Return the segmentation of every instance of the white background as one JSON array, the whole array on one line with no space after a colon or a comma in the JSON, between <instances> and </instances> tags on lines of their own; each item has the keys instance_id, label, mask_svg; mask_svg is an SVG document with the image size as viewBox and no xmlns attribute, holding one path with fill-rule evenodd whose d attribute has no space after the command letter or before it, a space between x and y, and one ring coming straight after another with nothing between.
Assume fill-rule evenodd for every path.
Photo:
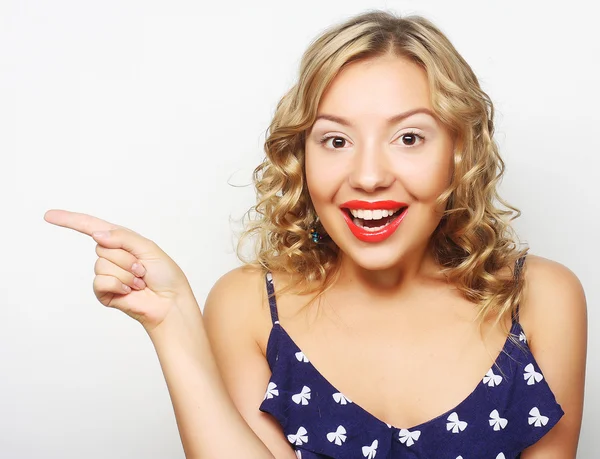
<instances>
[{"instance_id":1,"label":"white background","mask_svg":"<svg viewBox=\"0 0 600 459\"><path fill-rule=\"evenodd\" d=\"M421 13L436 23L450 38L472 67L497 106L497 138L508 168L501 190L504 196L523 211L516 228L533 253L562 262L578 275L587 291L589 315L589 349L586 403L579 458L598 457L600 415L600 330L598 270L600 120L598 84L600 45L594 2L368 1L249 1L204 3L197 1L0 1L0 195L2 199L0 285L0 458L184 458L169 397L152 345L140 325L118 311L102 307L92 294L94 243L89 237L44 223L43 214L47 209L58 208L88 213L131 228L156 241L184 269L201 303L216 279L239 263L233 251L235 222L255 199L249 177L262 157L262 140L278 100L293 82L301 53L318 33L331 24L371 8L384 7L399 13Z\"/></svg>"}]
</instances>

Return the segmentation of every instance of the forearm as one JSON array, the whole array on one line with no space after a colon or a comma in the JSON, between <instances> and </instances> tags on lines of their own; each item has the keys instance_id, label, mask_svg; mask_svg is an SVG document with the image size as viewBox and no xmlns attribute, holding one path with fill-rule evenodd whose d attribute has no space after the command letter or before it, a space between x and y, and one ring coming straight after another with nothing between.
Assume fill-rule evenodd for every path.
<instances>
[{"instance_id":1,"label":"forearm","mask_svg":"<svg viewBox=\"0 0 600 459\"><path fill-rule=\"evenodd\" d=\"M172 402L181 439L187 459L238 458L250 458L255 459L274 458L268 449L260 440L240 415L228 394L220 375L203 326L201 314L198 308L198 316L190 321L190 317L184 318L177 314L149 334L156 349Z\"/></svg>"}]
</instances>

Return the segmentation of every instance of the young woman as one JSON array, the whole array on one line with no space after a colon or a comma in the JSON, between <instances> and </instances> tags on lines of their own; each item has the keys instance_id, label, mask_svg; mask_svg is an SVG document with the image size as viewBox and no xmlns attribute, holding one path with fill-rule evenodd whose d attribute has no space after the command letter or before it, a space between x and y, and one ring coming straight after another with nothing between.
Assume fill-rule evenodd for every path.
<instances>
[{"instance_id":1,"label":"young woman","mask_svg":"<svg viewBox=\"0 0 600 459\"><path fill-rule=\"evenodd\" d=\"M577 277L562 265L527 253L518 244L508 222L520 213L497 196L496 186L505 168L493 140L493 106L468 65L438 28L421 17L398 18L383 12L360 15L325 32L304 54L298 82L280 101L265 144L266 160L255 170L258 204L246 235L259 238L256 259L222 277L210 292L202 315L186 278L177 265L152 242L134 232L87 215L55 210L47 212L46 221L91 235L98 242L94 290L102 305L119 308L142 323L153 341L168 385L186 455L190 458L464 458L575 458L582 415L587 330L585 296Z\"/></svg>"}]
</instances>

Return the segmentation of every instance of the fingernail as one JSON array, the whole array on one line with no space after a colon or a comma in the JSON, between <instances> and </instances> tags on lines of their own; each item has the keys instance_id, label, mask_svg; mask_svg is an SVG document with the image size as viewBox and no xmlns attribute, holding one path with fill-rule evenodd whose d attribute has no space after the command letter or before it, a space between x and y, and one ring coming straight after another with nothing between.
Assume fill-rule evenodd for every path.
<instances>
[{"instance_id":1,"label":"fingernail","mask_svg":"<svg viewBox=\"0 0 600 459\"><path fill-rule=\"evenodd\" d=\"M138 276L142 277L145 273L145 269L142 266L137 263L134 263L132 266L132 272Z\"/></svg>"},{"instance_id":2,"label":"fingernail","mask_svg":"<svg viewBox=\"0 0 600 459\"><path fill-rule=\"evenodd\" d=\"M93 232L92 235L93 237L98 238L103 238L108 237L110 233L107 231L99 231L97 232Z\"/></svg>"},{"instance_id":3,"label":"fingernail","mask_svg":"<svg viewBox=\"0 0 600 459\"><path fill-rule=\"evenodd\" d=\"M131 292L131 288L128 285L122 284L122 288L124 292L129 293Z\"/></svg>"},{"instance_id":4,"label":"fingernail","mask_svg":"<svg viewBox=\"0 0 600 459\"><path fill-rule=\"evenodd\" d=\"M142 279L135 277L137 278L134 278L133 282L136 288L139 288L140 290L144 289L146 285L144 281Z\"/></svg>"}]
</instances>

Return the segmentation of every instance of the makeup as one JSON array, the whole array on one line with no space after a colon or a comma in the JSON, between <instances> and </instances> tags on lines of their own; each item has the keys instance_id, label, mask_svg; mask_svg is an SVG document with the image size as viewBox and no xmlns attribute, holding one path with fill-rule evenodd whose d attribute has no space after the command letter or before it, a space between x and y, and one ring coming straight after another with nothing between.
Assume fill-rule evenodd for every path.
<instances>
[{"instance_id":1,"label":"makeup","mask_svg":"<svg viewBox=\"0 0 600 459\"><path fill-rule=\"evenodd\" d=\"M369 202L367 201L353 200L345 203L340 206L341 211L348 226L353 235L361 241L371 243L376 243L384 241L392 235L397 229L407 213L409 207L406 203L388 200L384 201Z\"/></svg>"}]
</instances>

